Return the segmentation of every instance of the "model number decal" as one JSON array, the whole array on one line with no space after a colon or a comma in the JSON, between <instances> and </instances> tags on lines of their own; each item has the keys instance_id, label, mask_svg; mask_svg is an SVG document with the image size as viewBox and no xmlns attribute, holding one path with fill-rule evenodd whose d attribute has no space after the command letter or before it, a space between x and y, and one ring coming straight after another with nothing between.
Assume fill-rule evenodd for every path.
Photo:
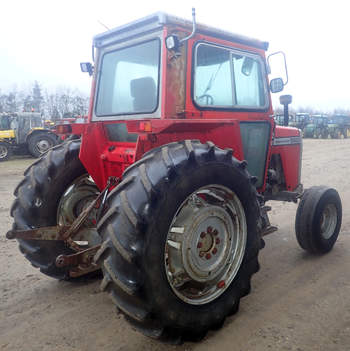
<instances>
[{"instance_id":1,"label":"model number decal","mask_svg":"<svg viewBox=\"0 0 350 351\"><path fill-rule=\"evenodd\" d=\"M292 137L274 138L272 143L274 146L287 145L301 144L302 142L302 138L299 136L294 136Z\"/></svg>"}]
</instances>

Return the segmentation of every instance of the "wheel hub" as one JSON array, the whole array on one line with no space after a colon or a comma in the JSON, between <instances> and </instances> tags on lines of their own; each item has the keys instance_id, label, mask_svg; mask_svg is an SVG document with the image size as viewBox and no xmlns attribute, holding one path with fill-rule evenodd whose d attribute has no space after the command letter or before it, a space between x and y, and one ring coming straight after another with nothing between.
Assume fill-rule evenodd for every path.
<instances>
[{"instance_id":1,"label":"wheel hub","mask_svg":"<svg viewBox=\"0 0 350 351\"><path fill-rule=\"evenodd\" d=\"M228 260L228 255L230 251L228 246L232 239L229 233L233 233L233 224L231 219L222 208L215 206L200 208L193 217L193 224L188 226L187 233L182 249L182 256L184 267L187 272L193 280L200 282L204 282L209 278L214 279L220 272L222 267Z\"/></svg>"},{"instance_id":2,"label":"wheel hub","mask_svg":"<svg viewBox=\"0 0 350 351\"><path fill-rule=\"evenodd\" d=\"M222 294L232 281L237 273L243 259L247 237L245 214L239 199L230 189L219 185L211 185L201 188L192 194L183 202L173 220L167 238L167 243L165 249L165 266L169 283L176 295L185 302L192 304L202 304L210 302Z\"/></svg>"},{"instance_id":3,"label":"wheel hub","mask_svg":"<svg viewBox=\"0 0 350 351\"><path fill-rule=\"evenodd\" d=\"M333 204L328 204L324 209L322 213L321 221L320 225L321 233L322 237L327 240L328 239L332 236L335 230L337 223L337 210L335 205Z\"/></svg>"},{"instance_id":4,"label":"wheel hub","mask_svg":"<svg viewBox=\"0 0 350 351\"><path fill-rule=\"evenodd\" d=\"M57 223L62 226L70 226L82 211L88 207L91 202L95 200L99 193L98 189L94 183L88 175L84 175L73 182L63 195L60 201L57 212ZM75 242L82 246L93 246L101 243L101 239L96 230L96 223L97 209L93 209L78 232L74 237Z\"/></svg>"},{"instance_id":5,"label":"wheel hub","mask_svg":"<svg viewBox=\"0 0 350 351\"><path fill-rule=\"evenodd\" d=\"M52 145L48 142L50 141L45 140L41 140L36 144L37 148L40 153L45 153L51 146Z\"/></svg>"}]
</instances>

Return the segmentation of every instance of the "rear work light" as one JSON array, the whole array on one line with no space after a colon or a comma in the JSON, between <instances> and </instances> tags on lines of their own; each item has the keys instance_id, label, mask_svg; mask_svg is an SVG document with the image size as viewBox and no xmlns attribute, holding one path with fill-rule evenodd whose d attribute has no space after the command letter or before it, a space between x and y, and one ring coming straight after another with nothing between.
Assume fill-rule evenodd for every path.
<instances>
[{"instance_id":1,"label":"rear work light","mask_svg":"<svg viewBox=\"0 0 350 351\"><path fill-rule=\"evenodd\" d=\"M139 126L139 130L142 131L146 132L150 132L152 131L152 127L151 122L147 121L145 122L140 122Z\"/></svg>"},{"instance_id":2,"label":"rear work light","mask_svg":"<svg viewBox=\"0 0 350 351\"><path fill-rule=\"evenodd\" d=\"M58 134L68 134L72 132L72 128L71 125L58 125L56 128Z\"/></svg>"}]
</instances>

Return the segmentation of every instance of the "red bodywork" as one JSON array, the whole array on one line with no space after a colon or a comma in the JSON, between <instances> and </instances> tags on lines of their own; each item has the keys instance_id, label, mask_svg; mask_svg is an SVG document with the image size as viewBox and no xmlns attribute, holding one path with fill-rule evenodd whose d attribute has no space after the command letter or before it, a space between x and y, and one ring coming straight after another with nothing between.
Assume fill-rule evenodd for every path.
<instances>
[{"instance_id":1,"label":"red bodywork","mask_svg":"<svg viewBox=\"0 0 350 351\"><path fill-rule=\"evenodd\" d=\"M82 144L80 154L80 159L100 189L105 187L108 177L113 175L121 179L125 169L133 163L141 158L144 153L159 146L175 141L190 139L198 139L203 143L210 141L222 148L232 148L237 159L241 160L245 159L243 151L240 128L240 121L261 121L269 124L270 128L263 185L257 190L261 192L265 191L268 166L272 154L280 154L282 160L286 187L290 191L295 190L299 184L300 166L301 144L289 145L273 145L273 138L300 137L299 130L292 128L277 127L272 117L273 113L270 95L268 109L264 111L254 112L243 111L199 110L193 102L191 92L193 49L195 42L204 41L242 50L257 54L265 61L265 50L203 34L199 30L197 34L188 41L182 50L182 58L175 60L165 46L165 40L162 41L162 47L161 96L161 117L156 119L104 121L93 121L94 99L96 95L96 72L92 83L91 97L88 120L88 124L72 124L72 134L82 134ZM106 125L112 123L125 123L129 132L138 134L137 143L111 141L108 137ZM163 38L174 32L188 35L189 31L178 26L163 26ZM94 70L98 73L98 56Z\"/></svg>"}]
</instances>

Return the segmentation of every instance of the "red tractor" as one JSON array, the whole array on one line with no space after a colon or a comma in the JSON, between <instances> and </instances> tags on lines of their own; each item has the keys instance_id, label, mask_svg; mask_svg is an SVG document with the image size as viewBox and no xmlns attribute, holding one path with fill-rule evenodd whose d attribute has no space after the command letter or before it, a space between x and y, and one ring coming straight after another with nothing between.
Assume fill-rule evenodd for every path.
<instances>
[{"instance_id":1,"label":"red tractor","mask_svg":"<svg viewBox=\"0 0 350 351\"><path fill-rule=\"evenodd\" d=\"M96 36L93 41L94 64L84 63L81 68L93 76L91 103L87 124L60 125L61 132L82 136L53 148L25 171L25 176L14 192L16 197L11 212L15 224L6 237L18 240L20 250L33 265L51 277L70 280L103 271L102 289L109 292L114 303L130 323L145 334L163 341L176 342L201 339L209 330L219 329L226 317L238 311L240 299L249 293L251 276L259 270L258 253L264 246L263 236L277 230L269 224L267 200L299 201L295 224L297 240L302 248L313 254L324 254L331 250L338 236L342 218L341 201L336 190L323 186L312 187L304 191L300 182L302 149L302 141L299 129L275 125L270 94L282 91L284 83L282 78L268 79L269 67L265 57L268 43L208 27L161 13L153 15Z\"/></svg>"}]
</instances>

